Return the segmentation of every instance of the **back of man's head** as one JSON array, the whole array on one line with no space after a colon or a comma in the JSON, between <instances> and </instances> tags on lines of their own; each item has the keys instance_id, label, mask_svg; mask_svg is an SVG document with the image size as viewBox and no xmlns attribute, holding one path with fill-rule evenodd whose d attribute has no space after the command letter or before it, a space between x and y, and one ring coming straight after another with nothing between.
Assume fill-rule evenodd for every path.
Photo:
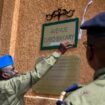
<instances>
[{"instance_id":1,"label":"back of man's head","mask_svg":"<svg viewBox=\"0 0 105 105\"><path fill-rule=\"evenodd\" d=\"M14 62L12 56L8 54L7 55L1 56L0 59L0 80L3 79L4 80L5 79L9 79L15 76L16 74L17 76L17 72L14 71L14 65L13 67Z\"/></svg>"},{"instance_id":2,"label":"back of man's head","mask_svg":"<svg viewBox=\"0 0 105 105\"><path fill-rule=\"evenodd\" d=\"M92 46L93 56L95 55L95 57L96 57L98 62L101 62L101 64L105 65L105 12L101 12L103 13L100 13L91 19L82 24L80 28L86 30L87 30L87 44L90 46Z\"/></svg>"}]
</instances>

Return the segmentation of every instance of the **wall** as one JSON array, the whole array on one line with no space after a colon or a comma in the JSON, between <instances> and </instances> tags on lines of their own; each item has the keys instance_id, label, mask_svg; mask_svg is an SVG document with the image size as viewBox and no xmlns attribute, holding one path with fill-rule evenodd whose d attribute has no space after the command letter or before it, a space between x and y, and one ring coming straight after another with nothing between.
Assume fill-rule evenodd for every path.
<instances>
[{"instance_id":1,"label":"wall","mask_svg":"<svg viewBox=\"0 0 105 105\"><path fill-rule=\"evenodd\" d=\"M0 27L1 25L0 30L0 55L5 55L3 54L9 53L10 43L11 36L12 22L13 17L14 5L15 1L13 0L11 0L11 2L8 0L1 0L0 2L1 2L0 6L1 4L1 14L2 12L1 17L1 22Z\"/></svg>"},{"instance_id":2,"label":"wall","mask_svg":"<svg viewBox=\"0 0 105 105\"><path fill-rule=\"evenodd\" d=\"M4 0L1 0L0 3L0 27L1 25L1 20L2 14L3 4Z\"/></svg>"},{"instance_id":3,"label":"wall","mask_svg":"<svg viewBox=\"0 0 105 105\"><path fill-rule=\"evenodd\" d=\"M45 19L46 14L50 13L60 7L68 9L75 9L75 13L73 17L79 17L79 22L80 24L83 12L83 11L88 1L89 0L5 0L3 4L3 8L0 33L0 51L1 49L0 55L2 55L8 53L12 54L14 58L16 68L19 72L23 72L31 70L33 67L37 58L43 55L46 56L50 55L50 54L56 50L53 50L42 51L40 50L41 28L43 23L47 22ZM86 50L83 45L83 42L86 41L86 34L84 30L82 40L79 40L78 47L74 49L70 49L65 55L76 55L80 57L81 61L80 76L79 83L85 84L86 83L90 82L92 79L93 72L91 67L88 65L85 54ZM105 0L93 0L93 3L89 8L85 17L86 20L91 18L100 12L104 11L105 9ZM26 95L33 96L35 97L25 98L26 102L26 105L54 105L55 101L53 100L39 99L35 98L36 94L32 92L28 92L28 94ZM60 19L63 20L67 18L63 17ZM55 19L51 21L57 21L57 17ZM49 97L55 97L56 99L56 96L46 96Z\"/></svg>"}]
</instances>

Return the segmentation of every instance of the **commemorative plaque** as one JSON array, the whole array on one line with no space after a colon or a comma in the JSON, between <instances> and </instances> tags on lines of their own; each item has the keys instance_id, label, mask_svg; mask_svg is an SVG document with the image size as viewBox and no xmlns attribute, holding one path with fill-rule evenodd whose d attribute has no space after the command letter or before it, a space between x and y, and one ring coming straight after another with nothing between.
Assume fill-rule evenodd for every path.
<instances>
[{"instance_id":1,"label":"commemorative plaque","mask_svg":"<svg viewBox=\"0 0 105 105\"><path fill-rule=\"evenodd\" d=\"M43 24L42 29L41 45L41 50L52 49L58 48L60 43L61 42L66 40L70 40L70 41L73 46L71 47L77 47L78 37L78 18L74 18L74 19L67 20L55 22Z\"/></svg>"},{"instance_id":2,"label":"commemorative plaque","mask_svg":"<svg viewBox=\"0 0 105 105\"><path fill-rule=\"evenodd\" d=\"M69 86L74 83L78 82L79 78L80 61L79 57L75 56L71 55L73 56L62 56L57 62L51 69L52 70L49 70L45 76L34 85L32 89L35 93L40 94L45 94L58 95Z\"/></svg>"}]
</instances>

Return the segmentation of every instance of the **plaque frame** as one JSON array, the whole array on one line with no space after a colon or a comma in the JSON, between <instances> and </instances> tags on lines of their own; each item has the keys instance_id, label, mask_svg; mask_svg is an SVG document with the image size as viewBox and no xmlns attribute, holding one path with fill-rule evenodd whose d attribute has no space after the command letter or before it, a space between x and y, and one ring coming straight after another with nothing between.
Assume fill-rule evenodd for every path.
<instances>
[{"instance_id":1,"label":"plaque frame","mask_svg":"<svg viewBox=\"0 0 105 105\"><path fill-rule=\"evenodd\" d=\"M45 39L46 34L47 36L46 32L50 30L50 32L53 32L55 36L56 34L57 36L57 28L59 33L58 34L63 31L69 29L70 29L70 24L75 24L73 25L74 27L72 28L76 28L74 30L72 29L74 33L74 35L72 35L74 39L73 38L72 42L73 40L72 47L77 47L78 39L78 23L79 19L78 18L74 18L72 19L66 20L54 22L48 23L46 23L42 25L42 29L41 44L40 49L43 50L57 49L58 48L61 41L60 40L57 44L57 42L52 42L54 41L50 42L55 44L53 45L48 44L47 46L44 45L46 41L44 41ZM59 29L62 29L62 28L58 29L60 28L56 26L62 26L63 28L64 29L62 30ZM56 27L56 29L54 30L55 29L51 30L50 29L51 26L52 28ZM67 39L69 38L65 39L63 40L69 40ZM62 37L58 37L61 38L62 40ZM52 38L50 37L49 37L50 39ZM55 30L55 34L54 32ZM66 25L68 26L65 26Z\"/></svg>"}]
</instances>

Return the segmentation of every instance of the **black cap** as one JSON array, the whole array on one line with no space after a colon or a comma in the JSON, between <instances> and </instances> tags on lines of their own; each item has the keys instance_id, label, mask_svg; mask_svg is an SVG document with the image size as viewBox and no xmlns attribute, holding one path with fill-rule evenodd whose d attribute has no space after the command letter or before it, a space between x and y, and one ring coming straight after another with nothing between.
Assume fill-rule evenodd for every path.
<instances>
[{"instance_id":1,"label":"black cap","mask_svg":"<svg viewBox=\"0 0 105 105\"><path fill-rule=\"evenodd\" d=\"M100 35L104 35L105 37L105 12L102 12L100 13L94 17L92 19L88 20L81 25L80 28L86 30L87 30L87 34L89 34L97 36L100 34Z\"/></svg>"}]
</instances>

